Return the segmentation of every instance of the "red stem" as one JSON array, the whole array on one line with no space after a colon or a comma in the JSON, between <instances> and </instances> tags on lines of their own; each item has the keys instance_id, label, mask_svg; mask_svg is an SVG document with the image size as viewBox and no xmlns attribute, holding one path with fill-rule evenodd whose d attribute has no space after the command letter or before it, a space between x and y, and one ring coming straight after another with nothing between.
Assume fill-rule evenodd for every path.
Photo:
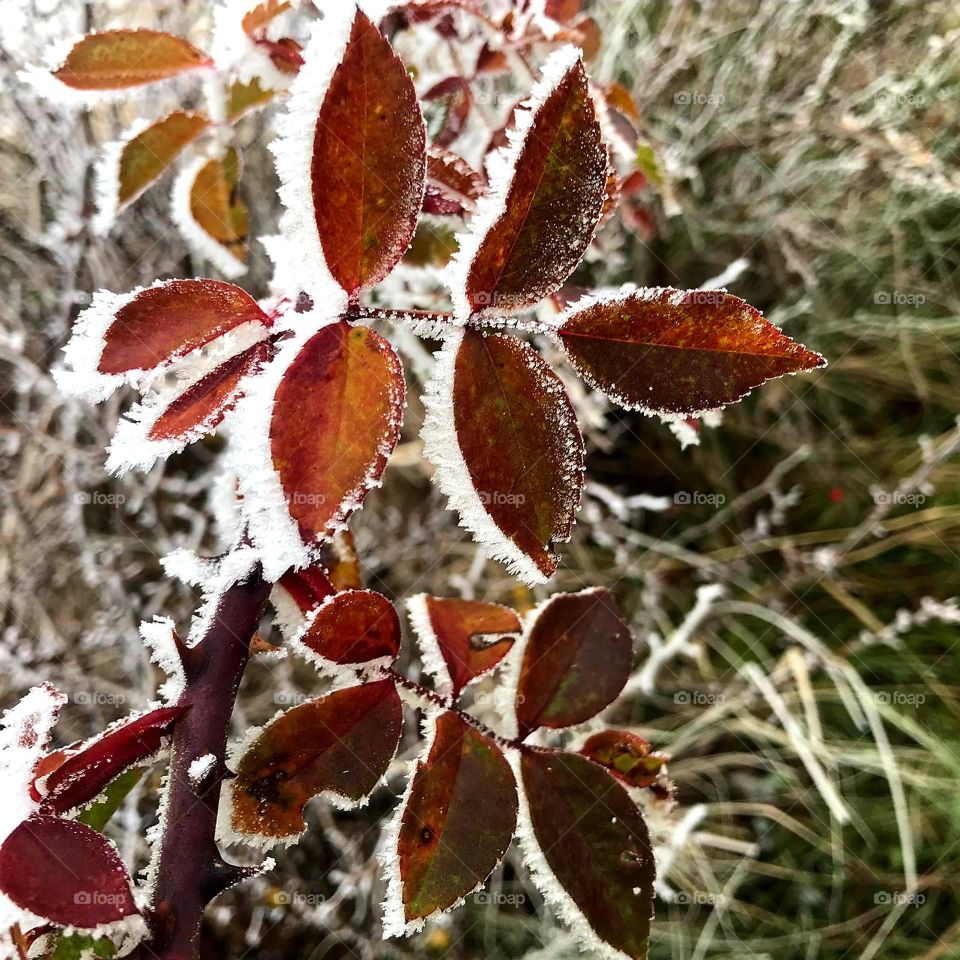
<instances>
[{"instance_id":1,"label":"red stem","mask_svg":"<svg viewBox=\"0 0 960 960\"><path fill-rule=\"evenodd\" d=\"M229 727L237 691L249 658L249 648L270 590L258 566L248 579L229 588L221 598L209 631L196 646L182 649L187 684L182 701L191 707L175 724L171 753L168 788L150 917L151 940L136 949L136 960L195 960L199 955L200 926L204 908L218 893L256 871L225 863L214 839L222 782L226 772L225 755ZM211 753L217 761L207 779L195 788L187 775L191 762Z\"/></svg>"}]
</instances>

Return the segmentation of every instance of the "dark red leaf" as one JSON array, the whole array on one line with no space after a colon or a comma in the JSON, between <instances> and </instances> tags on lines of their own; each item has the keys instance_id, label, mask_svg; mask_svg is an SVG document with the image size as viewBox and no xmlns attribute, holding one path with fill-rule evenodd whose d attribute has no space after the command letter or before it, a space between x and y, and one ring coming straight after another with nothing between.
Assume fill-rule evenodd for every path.
<instances>
[{"instance_id":1,"label":"dark red leaf","mask_svg":"<svg viewBox=\"0 0 960 960\"><path fill-rule=\"evenodd\" d=\"M101 835L83 824L46 815L35 815L22 822L10 834L0 848L0 890L19 907L59 925L91 928L117 921L138 912L131 892L129 877L114 847Z\"/></svg>"},{"instance_id":2,"label":"dark red leaf","mask_svg":"<svg viewBox=\"0 0 960 960\"><path fill-rule=\"evenodd\" d=\"M427 152L427 183L423 207L424 212L439 215L462 215L473 212L484 187L484 179L461 158L445 150L434 147Z\"/></svg>"},{"instance_id":3,"label":"dark red leaf","mask_svg":"<svg viewBox=\"0 0 960 960\"><path fill-rule=\"evenodd\" d=\"M477 601L457 599L444 599L425 595L421 599L422 607L411 606L411 619L423 643L435 643L446 666L450 682L451 694L455 699L470 682L492 670L506 655L516 639L510 634L519 634L521 627L520 619L515 611L499 605Z\"/></svg>"},{"instance_id":4,"label":"dark red leaf","mask_svg":"<svg viewBox=\"0 0 960 960\"><path fill-rule=\"evenodd\" d=\"M413 83L391 47L365 15L358 10L344 57L334 73L319 114L313 147L312 172L313 201L317 228L324 255L333 277L351 295L382 280L399 261L413 236L423 197L425 169L425 131Z\"/></svg>"},{"instance_id":5,"label":"dark red leaf","mask_svg":"<svg viewBox=\"0 0 960 960\"><path fill-rule=\"evenodd\" d=\"M270 431L273 459L293 517L307 541L330 533L358 508L370 487L380 478L399 435L404 395L403 367L389 343L373 330L342 321L324 327L308 341L286 372L276 392Z\"/></svg>"},{"instance_id":6,"label":"dark red leaf","mask_svg":"<svg viewBox=\"0 0 960 960\"><path fill-rule=\"evenodd\" d=\"M490 544L496 554L534 580L552 575L558 563L551 544L568 539L579 504L583 478L583 447L574 411L558 377L528 344L507 335L486 336L468 329L457 354L453 388L453 420L460 451L483 510L505 539L505 545ZM485 538L480 517L469 528Z\"/></svg>"},{"instance_id":7,"label":"dark red leaf","mask_svg":"<svg viewBox=\"0 0 960 960\"><path fill-rule=\"evenodd\" d=\"M509 71L509 61L504 51L494 49L488 44L484 44L478 55L475 69L476 75L498 75Z\"/></svg>"},{"instance_id":8,"label":"dark red leaf","mask_svg":"<svg viewBox=\"0 0 960 960\"><path fill-rule=\"evenodd\" d=\"M667 414L690 414L736 402L767 379L824 366L825 359L785 336L743 300L723 292L711 290L684 291L667 288L651 288L616 298L592 302L569 313L558 334L575 368L592 385L622 405Z\"/></svg>"},{"instance_id":9,"label":"dark red leaf","mask_svg":"<svg viewBox=\"0 0 960 960\"><path fill-rule=\"evenodd\" d=\"M349 590L334 595L319 608L301 639L306 646L324 660L339 664L355 664L383 658L395 659L399 652L401 637L399 617L393 605L381 594L368 590Z\"/></svg>"},{"instance_id":10,"label":"dark red leaf","mask_svg":"<svg viewBox=\"0 0 960 960\"><path fill-rule=\"evenodd\" d=\"M213 65L211 59L183 38L159 31L119 29L87 35L74 45L64 63L52 74L67 86L81 90L108 90L140 85L168 78L186 71Z\"/></svg>"},{"instance_id":11,"label":"dark red leaf","mask_svg":"<svg viewBox=\"0 0 960 960\"><path fill-rule=\"evenodd\" d=\"M566 22L574 18L580 12L581 6L580 0L545 0L545 5L544 10L547 16L556 21L561 23Z\"/></svg>"},{"instance_id":12,"label":"dark red leaf","mask_svg":"<svg viewBox=\"0 0 960 960\"><path fill-rule=\"evenodd\" d=\"M105 335L105 345L98 364L99 373L118 374L139 370L150 370L165 362L199 347L243 323L252 321L267 322L266 315L246 292L231 284L214 280L174 280L142 291L120 309Z\"/></svg>"},{"instance_id":13,"label":"dark red leaf","mask_svg":"<svg viewBox=\"0 0 960 960\"><path fill-rule=\"evenodd\" d=\"M290 595L302 613L306 614L319 605L328 597L333 595L336 591L324 568L318 564L301 570L289 570L278 580L278 585Z\"/></svg>"},{"instance_id":14,"label":"dark red leaf","mask_svg":"<svg viewBox=\"0 0 960 960\"><path fill-rule=\"evenodd\" d=\"M580 749L581 754L605 767L616 777L631 787L644 788L651 786L670 759L668 755L651 751L649 741L628 731L616 730L603 730L589 737Z\"/></svg>"},{"instance_id":15,"label":"dark red leaf","mask_svg":"<svg viewBox=\"0 0 960 960\"><path fill-rule=\"evenodd\" d=\"M435 145L441 148L447 147L459 137L468 121L473 99L469 84L465 78L460 76L452 76L440 81L424 93L423 99L435 109L428 114L428 130Z\"/></svg>"},{"instance_id":16,"label":"dark red leaf","mask_svg":"<svg viewBox=\"0 0 960 960\"><path fill-rule=\"evenodd\" d=\"M148 434L150 440L174 439L204 425L209 431L216 427L240 397L239 387L243 378L257 371L273 355L275 348L269 341L261 341L233 356L181 393L155 421Z\"/></svg>"},{"instance_id":17,"label":"dark red leaf","mask_svg":"<svg viewBox=\"0 0 960 960\"><path fill-rule=\"evenodd\" d=\"M533 836L528 839L539 848L553 876L549 880L540 873L547 899L559 907L567 896L599 942L583 935L575 923L574 930L593 950L607 944L634 960L646 960L653 907L654 862L647 829L641 814L623 787L599 766L582 757L560 752L524 751L521 761L521 774ZM527 861L536 859L531 850Z\"/></svg>"},{"instance_id":18,"label":"dark red leaf","mask_svg":"<svg viewBox=\"0 0 960 960\"><path fill-rule=\"evenodd\" d=\"M505 200L504 211L482 238L466 272L465 295L469 312L490 309L503 314L529 308L558 288L576 267L590 243L602 211L607 177L607 152L581 60L571 66L536 111L518 157Z\"/></svg>"},{"instance_id":19,"label":"dark red leaf","mask_svg":"<svg viewBox=\"0 0 960 960\"><path fill-rule=\"evenodd\" d=\"M632 636L622 617L614 597L608 591L595 589L578 593L554 595L539 611L527 633L516 696L516 714L521 739L540 726L556 728L571 726L591 718L611 703L621 691L629 675L632 661Z\"/></svg>"},{"instance_id":20,"label":"dark red leaf","mask_svg":"<svg viewBox=\"0 0 960 960\"><path fill-rule=\"evenodd\" d=\"M162 739L168 734L175 720L186 710L186 706L179 705L155 709L129 720L123 721L68 756L66 760L50 773L42 785L45 804L60 814L77 808L95 797L116 777L130 767L155 754L160 748Z\"/></svg>"},{"instance_id":21,"label":"dark red leaf","mask_svg":"<svg viewBox=\"0 0 960 960\"><path fill-rule=\"evenodd\" d=\"M418 762L401 820L397 849L406 921L423 918L453 905L483 882L500 861L513 836L517 817L517 798L514 774L498 746L449 711L437 718L435 739L425 762Z\"/></svg>"},{"instance_id":22,"label":"dark red leaf","mask_svg":"<svg viewBox=\"0 0 960 960\"><path fill-rule=\"evenodd\" d=\"M239 761L235 778L229 783L232 806L230 822L234 831L242 835L276 839L298 836L306 827L302 814L308 800L326 790L349 802L358 803L374 789L386 771L399 743L402 719L401 702L392 681L386 680L343 689L320 699L309 701L291 709L266 726Z\"/></svg>"}]
</instances>

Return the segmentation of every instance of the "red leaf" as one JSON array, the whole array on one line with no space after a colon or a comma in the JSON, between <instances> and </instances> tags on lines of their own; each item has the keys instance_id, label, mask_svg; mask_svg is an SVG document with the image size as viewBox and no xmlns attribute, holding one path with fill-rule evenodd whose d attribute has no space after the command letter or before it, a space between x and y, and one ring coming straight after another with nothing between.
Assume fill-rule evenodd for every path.
<instances>
[{"instance_id":1,"label":"red leaf","mask_svg":"<svg viewBox=\"0 0 960 960\"><path fill-rule=\"evenodd\" d=\"M521 739L540 726L560 728L583 722L597 714L617 697L629 676L632 660L632 636L621 615L614 597L607 590L588 590L580 593L555 595L542 606L527 631L516 696L516 711L519 734Z\"/></svg>"},{"instance_id":2,"label":"red leaf","mask_svg":"<svg viewBox=\"0 0 960 960\"><path fill-rule=\"evenodd\" d=\"M631 787L644 788L652 785L670 758L667 754L652 752L648 741L628 731L616 730L603 730L589 737L580 749L581 754L608 769L612 775Z\"/></svg>"},{"instance_id":3,"label":"red leaf","mask_svg":"<svg viewBox=\"0 0 960 960\"><path fill-rule=\"evenodd\" d=\"M581 8L581 4L580 0L546 0L544 10L547 16L556 21L561 23L569 21L579 14Z\"/></svg>"},{"instance_id":4,"label":"red leaf","mask_svg":"<svg viewBox=\"0 0 960 960\"><path fill-rule=\"evenodd\" d=\"M423 207L424 212L439 215L462 215L473 212L484 188L484 179L461 158L445 150L433 147L427 153L427 183Z\"/></svg>"},{"instance_id":5,"label":"red leaf","mask_svg":"<svg viewBox=\"0 0 960 960\"><path fill-rule=\"evenodd\" d=\"M521 759L521 775L530 825L522 824L522 842L527 862L532 864L535 878L550 903L557 907L586 947L599 953L612 947L633 960L646 960L653 906L654 862L647 829L641 814L623 787L599 766L577 755L559 752L525 751ZM550 872L539 866L541 852ZM587 929L574 921L579 912Z\"/></svg>"},{"instance_id":6,"label":"red leaf","mask_svg":"<svg viewBox=\"0 0 960 960\"><path fill-rule=\"evenodd\" d=\"M374 789L386 771L399 743L402 718L401 702L392 681L386 680L343 689L322 698L294 707L266 726L239 760L236 777L230 782L231 811L230 822L234 831L243 836L272 840L296 837L307 827L301 813L309 799L326 790L351 804L357 804Z\"/></svg>"},{"instance_id":7,"label":"red leaf","mask_svg":"<svg viewBox=\"0 0 960 960\"><path fill-rule=\"evenodd\" d=\"M300 641L323 660L338 664L356 664L384 658L395 659L399 652L401 637L399 617L393 605L381 594L368 590L349 590L332 596L320 606Z\"/></svg>"},{"instance_id":8,"label":"red leaf","mask_svg":"<svg viewBox=\"0 0 960 960\"><path fill-rule=\"evenodd\" d=\"M451 712L445 712L436 720L436 734L426 762L418 762L401 818L397 848L405 919L409 922L448 908L483 883L501 859L512 838L517 819L517 798L514 774L498 746Z\"/></svg>"},{"instance_id":9,"label":"red leaf","mask_svg":"<svg viewBox=\"0 0 960 960\"><path fill-rule=\"evenodd\" d=\"M515 573L534 583L552 575L558 563L551 544L568 538L580 500L583 468L583 446L573 409L557 376L529 345L514 338L500 335L485 336L467 329L457 350L451 375L454 438L448 438L451 417L439 394L431 401L432 426L426 430L427 455L438 467L438 481L467 528ZM436 383L443 384L449 374L442 358ZM460 464L450 448L455 442L460 455Z\"/></svg>"},{"instance_id":10,"label":"red leaf","mask_svg":"<svg viewBox=\"0 0 960 960\"><path fill-rule=\"evenodd\" d=\"M177 111L154 123L125 143L120 154L119 162L118 205L122 207L130 203L159 178L182 151L208 128L210 121L204 114Z\"/></svg>"},{"instance_id":11,"label":"red leaf","mask_svg":"<svg viewBox=\"0 0 960 960\"><path fill-rule=\"evenodd\" d=\"M450 688L452 697L456 698L469 683L493 669L506 655L513 646L514 638L506 635L520 633L521 622L515 611L496 604L457 599L445 599L424 595L410 601L411 621L421 642L425 647L425 661L430 658L434 646L445 664L449 682L443 682L441 686Z\"/></svg>"},{"instance_id":12,"label":"red leaf","mask_svg":"<svg viewBox=\"0 0 960 960\"><path fill-rule=\"evenodd\" d=\"M662 413L691 414L735 402L768 379L823 366L825 359L780 333L759 312L734 295L712 290L679 291L668 288L648 288L628 295L594 301L573 310L566 316L558 334L576 370L592 385L622 405Z\"/></svg>"},{"instance_id":13,"label":"red leaf","mask_svg":"<svg viewBox=\"0 0 960 960\"><path fill-rule=\"evenodd\" d=\"M203 345L241 324L252 321L267 322L266 315L245 291L228 283L206 279L202 280L173 280L141 292L119 310L104 337L105 343L97 368L102 374L121 374L138 370L149 370Z\"/></svg>"},{"instance_id":14,"label":"red leaf","mask_svg":"<svg viewBox=\"0 0 960 960\"><path fill-rule=\"evenodd\" d=\"M261 341L235 355L182 392L155 421L148 434L149 439L158 440L178 438L201 427L210 430L214 429L236 402L240 395L239 387L243 378L259 370L274 352L273 344L268 341Z\"/></svg>"},{"instance_id":15,"label":"red leaf","mask_svg":"<svg viewBox=\"0 0 960 960\"><path fill-rule=\"evenodd\" d=\"M530 124L518 146L500 157L510 181L504 191L493 191L489 211L498 217L492 223L479 216L475 233L466 236L460 260L465 271L463 291L453 289L459 313L468 314L484 309L506 314L530 307L560 287L580 261L592 238L602 210L607 179L607 154L582 62L577 59L554 85L535 90L533 116L519 120L521 130ZM561 59L548 62L547 70L554 70L565 62Z\"/></svg>"},{"instance_id":16,"label":"red leaf","mask_svg":"<svg viewBox=\"0 0 960 960\"><path fill-rule=\"evenodd\" d=\"M400 260L413 235L422 201L425 171L425 131L412 80L390 46L364 14L358 10L344 56L333 75L316 123L311 172L313 203L317 229L324 256L334 279L351 295L382 280Z\"/></svg>"},{"instance_id":17,"label":"red leaf","mask_svg":"<svg viewBox=\"0 0 960 960\"><path fill-rule=\"evenodd\" d=\"M436 146L442 148L447 147L457 139L467 124L473 100L472 94L467 80L460 76L452 76L440 81L424 93L423 98L427 103L433 104L437 107L428 117L428 129Z\"/></svg>"},{"instance_id":18,"label":"red leaf","mask_svg":"<svg viewBox=\"0 0 960 960\"><path fill-rule=\"evenodd\" d=\"M331 533L360 505L370 487L380 478L399 435L404 395L403 367L389 343L375 331L343 321L325 326L307 342L286 373L277 390L270 431L273 459L287 499L290 512L307 541Z\"/></svg>"},{"instance_id":19,"label":"red leaf","mask_svg":"<svg viewBox=\"0 0 960 960\"><path fill-rule=\"evenodd\" d=\"M498 75L509 71L509 61L504 51L493 49L490 45L485 43L478 55L475 69L476 75Z\"/></svg>"},{"instance_id":20,"label":"red leaf","mask_svg":"<svg viewBox=\"0 0 960 960\"><path fill-rule=\"evenodd\" d=\"M115 849L103 836L80 823L44 815L36 815L24 821L12 831L0 848L0 890L19 907L60 925L90 928L117 921L138 912L131 893L129 877Z\"/></svg>"},{"instance_id":21,"label":"red leaf","mask_svg":"<svg viewBox=\"0 0 960 960\"><path fill-rule=\"evenodd\" d=\"M176 719L185 712L186 706L173 706L155 709L129 720L123 721L70 755L67 759L48 775L42 786L45 804L60 814L77 808L95 797L117 776L129 767L155 754Z\"/></svg>"},{"instance_id":22,"label":"red leaf","mask_svg":"<svg viewBox=\"0 0 960 960\"><path fill-rule=\"evenodd\" d=\"M63 64L52 74L67 86L81 90L108 90L140 85L168 78L183 72L212 65L211 59L183 38L159 31L119 29L87 35L74 45Z\"/></svg>"},{"instance_id":23,"label":"red leaf","mask_svg":"<svg viewBox=\"0 0 960 960\"><path fill-rule=\"evenodd\" d=\"M290 595L302 613L306 614L319 605L328 597L333 595L336 591L325 570L319 564L300 570L289 570L278 580L278 585Z\"/></svg>"},{"instance_id":24,"label":"red leaf","mask_svg":"<svg viewBox=\"0 0 960 960\"><path fill-rule=\"evenodd\" d=\"M355 589L361 589L363 585L359 561L352 533L348 530L338 532L327 542L320 547L321 562L327 570L332 584L336 591Z\"/></svg>"}]
</instances>

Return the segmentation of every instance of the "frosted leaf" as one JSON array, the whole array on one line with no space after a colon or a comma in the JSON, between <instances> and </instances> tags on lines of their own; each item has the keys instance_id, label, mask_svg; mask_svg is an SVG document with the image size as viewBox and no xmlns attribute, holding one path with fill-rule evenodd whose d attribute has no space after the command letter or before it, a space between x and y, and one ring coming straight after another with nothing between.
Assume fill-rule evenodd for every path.
<instances>
[{"instance_id":1,"label":"frosted leaf","mask_svg":"<svg viewBox=\"0 0 960 960\"><path fill-rule=\"evenodd\" d=\"M277 119L278 138L270 144L280 180L278 195L285 209L280 222L281 233L289 243L289 267L296 266L292 274L282 273L275 279L294 280L293 286L277 290L293 298L303 289L318 303L336 303L345 299L345 295L331 274L321 246L313 211L312 164L317 118L332 78L344 55L357 8L353 2L339 2L335 5L325 5L323 20L315 24L303 52L304 63L291 87L286 112Z\"/></svg>"},{"instance_id":2,"label":"frosted leaf","mask_svg":"<svg viewBox=\"0 0 960 960\"><path fill-rule=\"evenodd\" d=\"M500 335L485 337L472 331L450 333L437 357L435 371L423 399L426 411L422 434L426 458L437 467L434 479L465 526L491 557L504 562L512 573L530 584L546 582L558 563L552 545L569 537L580 498L583 473L583 447L573 410L559 379L527 343ZM492 432L497 443L488 442Z\"/></svg>"},{"instance_id":3,"label":"frosted leaf","mask_svg":"<svg viewBox=\"0 0 960 960\"><path fill-rule=\"evenodd\" d=\"M244 391L251 378L257 376L270 349L265 340L268 330L260 323L249 323L219 338L199 355L177 365L177 380L173 385L161 387L130 409L119 423L108 450L107 472L122 476L131 469L147 470L155 463L181 451L190 444L216 430L228 409ZM220 371L229 377L217 386L216 395L201 413L200 419L189 417L185 428L178 432L160 428L176 407L197 394L198 385L215 375ZM252 349L259 344L263 345L261 350ZM195 397L194 408L201 398Z\"/></svg>"},{"instance_id":4,"label":"frosted leaf","mask_svg":"<svg viewBox=\"0 0 960 960\"><path fill-rule=\"evenodd\" d=\"M445 279L453 299L455 315L463 322L474 312L467 290L471 270L485 240L507 211L507 202L517 175L517 165L538 113L580 58L580 52L576 47L566 46L552 54L544 65L539 78L530 95L515 111L513 126L506 131L507 144L487 159L487 188L477 205L477 211L471 218L465 232L458 235L459 249L448 268ZM497 303L487 305L497 310Z\"/></svg>"},{"instance_id":5,"label":"frosted leaf","mask_svg":"<svg viewBox=\"0 0 960 960\"><path fill-rule=\"evenodd\" d=\"M243 17L259 4L262 0L225 0L214 8L213 38L211 44L211 55L219 70L227 72L239 82L248 83L257 77L268 87L275 90L284 90L289 86L292 78L291 74L279 70L272 61L267 50L261 45L254 43L243 29ZM267 27L268 35L272 37L279 35L287 18L281 13ZM291 7L295 9L300 6L299 0L293 0Z\"/></svg>"},{"instance_id":6,"label":"frosted leaf","mask_svg":"<svg viewBox=\"0 0 960 960\"><path fill-rule=\"evenodd\" d=\"M206 157L196 157L178 173L173 185L170 202L171 216L194 256L200 260L208 262L226 278L235 279L247 272L247 265L231 253L227 248L212 237L200 226L193 215L191 201L191 193L197 176L210 160Z\"/></svg>"},{"instance_id":7,"label":"frosted leaf","mask_svg":"<svg viewBox=\"0 0 960 960\"><path fill-rule=\"evenodd\" d=\"M45 752L52 729L67 698L48 682L31 689L18 703L5 711L0 719L0 773L4 786L4 800L0 822L0 844L16 826L37 809L37 803L32 799L30 789L36 765Z\"/></svg>"}]
</instances>

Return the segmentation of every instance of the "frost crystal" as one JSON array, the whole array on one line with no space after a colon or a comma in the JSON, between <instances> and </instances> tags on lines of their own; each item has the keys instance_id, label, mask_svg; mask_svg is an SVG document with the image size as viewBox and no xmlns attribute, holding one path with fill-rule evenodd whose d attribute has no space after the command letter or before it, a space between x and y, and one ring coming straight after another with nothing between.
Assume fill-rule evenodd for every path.
<instances>
[{"instance_id":1,"label":"frost crystal","mask_svg":"<svg viewBox=\"0 0 960 960\"><path fill-rule=\"evenodd\" d=\"M158 694L165 703L171 704L178 700L185 690L185 677L183 665L176 641L174 623L170 618L157 617L152 621L145 621L140 624L140 635L143 642L150 652L151 660L163 670L167 678L158 690Z\"/></svg>"}]
</instances>

